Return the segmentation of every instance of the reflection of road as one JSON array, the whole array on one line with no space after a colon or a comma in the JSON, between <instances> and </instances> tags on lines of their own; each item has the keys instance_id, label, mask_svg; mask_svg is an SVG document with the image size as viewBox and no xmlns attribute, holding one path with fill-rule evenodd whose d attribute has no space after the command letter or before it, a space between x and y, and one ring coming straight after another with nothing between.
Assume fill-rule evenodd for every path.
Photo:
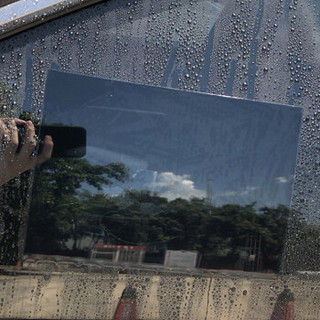
<instances>
[{"instance_id":1,"label":"reflection of road","mask_svg":"<svg viewBox=\"0 0 320 320\"><path fill-rule=\"evenodd\" d=\"M247 320L254 319L269 320L278 295L286 285L294 292L295 300L296 320L303 319L316 319L317 315L313 303L320 300L320 291L310 289L314 286L312 281L286 278L282 280L273 275L252 274L239 272L225 271L208 274L169 273L159 272L148 273L143 270L130 270L131 274L125 273L123 269L111 268L104 273L82 273L76 272L54 273L43 272L15 275L16 276L4 275L0 276L1 283L0 298L3 304L0 308L0 318L87 319L112 319L115 310L124 288L128 286L136 288L137 292L137 304L139 312L139 319L210 319L215 320L240 319Z\"/></svg>"}]
</instances>

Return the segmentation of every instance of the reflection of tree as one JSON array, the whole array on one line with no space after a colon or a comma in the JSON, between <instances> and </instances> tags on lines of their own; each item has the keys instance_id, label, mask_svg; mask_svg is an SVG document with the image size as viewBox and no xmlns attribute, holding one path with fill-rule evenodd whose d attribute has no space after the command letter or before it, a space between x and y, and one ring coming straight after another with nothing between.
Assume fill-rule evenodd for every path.
<instances>
[{"instance_id":1,"label":"reflection of tree","mask_svg":"<svg viewBox=\"0 0 320 320\"><path fill-rule=\"evenodd\" d=\"M278 269L289 213L289 209L285 207L255 209L254 204L243 206L232 204L216 207L208 203L205 199L193 198L189 200L179 198L171 201L154 193L147 191L128 190L117 196L111 196L107 194L92 194L87 191L79 193L79 188L82 182L86 182L98 188L103 184L111 184L113 179L123 181L127 176L127 169L124 165L117 163L104 166L92 166L84 160L54 160L41 168L35 179L28 234L27 248L28 252L80 254L78 243L85 235L91 235L93 241L101 240L105 243L116 244L146 245L148 251L158 256L158 262L163 256L164 248L180 250L198 250L202 255L229 256L235 257L241 255L246 249L246 242L249 236L257 236L261 241L262 260L266 269ZM66 243L69 239L73 241L73 251L67 250Z\"/></svg>"},{"instance_id":2,"label":"reflection of tree","mask_svg":"<svg viewBox=\"0 0 320 320\"><path fill-rule=\"evenodd\" d=\"M91 218L84 214L86 206L86 202L80 197L77 191L84 182L101 190L103 185L107 185L111 184L113 180L124 181L128 176L128 169L121 163L112 163L103 166L99 165L94 166L84 159L53 159L39 167L35 176L33 187L33 194L31 203L26 250L40 252L57 252L65 248L65 242L71 238L76 243L78 239L84 232L83 222L89 223Z\"/></svg>"}]
</instances>

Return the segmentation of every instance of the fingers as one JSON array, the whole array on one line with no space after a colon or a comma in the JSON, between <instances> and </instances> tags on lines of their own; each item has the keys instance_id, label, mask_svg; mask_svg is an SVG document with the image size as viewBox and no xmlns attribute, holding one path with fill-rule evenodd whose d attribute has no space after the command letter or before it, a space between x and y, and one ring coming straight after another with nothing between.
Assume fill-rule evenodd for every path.
<instances>
[{"instance_id":1,"label":"fingers","mask_svg":"<svg viewBox=\"0 0 320 320\"><path fill-rule=\"evenodd\" d=\"M24 138L23 143L21 149L19 153L27 156L27 157L31 156L34 151L36 147L37 141L35 133L35 129L33 124L31 121L27 121L24 126Z\"/></svg>"},{"instance_id":2,"label":"fingers","mask_svg":"<svg viewBox=\"0 0 320 320\"><path fill-rule=\"evenodd\" d=\"M53 141L51 137L51 136L46 135L44 139L44 142L41 154L37 156L37 163L40 164L41 164L49 160L51 157L54 145Z\"/></svg>"},{"instance_id":3,"label":"fingers","mask_svg":"<svg viewBox=\"0 0 320 320\"><path fill-rule=\"evenodd\" d=\"M14 120L10 120L8 127L10 135L9 141L10 139L10 141L6 150L6 152L13 154L15 153L18 147L19 140L18 139L18 130L16 124Z\"/></svg>"},{"instance_id":4,"label":"fingers","mask_svg":"<svg viewBox=\"0 0 320 320\"><path fill-rule=\"evenodd\" d=\"M0 121L0 133L1 131L0 138L0 156L1 158L4 157L4 153L8 143L10 139L10 135L9 131L7 127L3 121Z\"/></svg>"},{"instance_id":5,"label":"fingers","mask_svg":"<svg viewBox=\"0 0 320 320\"><path fill-rule=\"evenodd\" d=\"M17 149L18 145L18 131L16 125L15 120L11 119L3 119L1 122L1 127L2 135L1 139L2 157L3 155L4 159L8 159L11 158L11 155L14 155Z\"/></svg>"},{"instance_id":6,"label":"fingers","mask_svg":"<svg viewBox=\"0 0 320 320\"><path fill-rule=\"evenodd\" d=\"M26 121L25 120L21 120L21 119L16 118L14 119L17 125L25 125L26 123Z\"/></svg>"},{"instance_id":7,"label":"fingers","mask_svg":"<svg viewBox=\"0 0 320 320\"><path fill-rule=\"evenodd\" d=\"M51 136L46 136L43 142L43 146L41 154L37 155L38 143L38 138L35 133L35 129L33 123L30 121L26 121L19 119L12 119L4 118L0 120L0 152L1 160L7 164L11 163L19 167L19 170L24 171L32 168L37 164L41 164L51 158L53 147L53 142ZM17 150L19 143L19 137L17 125L23 126L23 141L19 150Z\"/></svg>"},{"instance_id":8,"label":"fingers","mask_svg":"<svg viewBox=\"0 0 320 320\"><path fill-rule=\"evenodd\" d=\"M17 124L25 126L26 122L26 121L15 118L16 119L4 118L0 118L0 137L1 141L7 149L8 153L13 152L15 152L17 148L19 142Z\"/></svg>"},{"instance_id":9,"label":"fingers","mask_svg":"<svg viewBox=\"0 0 320 320\"><path fill-rule=\"evenodd\" d=\"M42 151L40 155L36 155L37 143L37 138L35 134L35 129L33 123L30 121L26 121L18 119L0 118L0 186L21 173L32 168L37 164L41 164L50 159L53 149L53 142L50 136L45 137ZM19 137L17 125L23 126L24 130L22 137L23 137L23 142L19 151L18 149L19 141Z\"/></svg>"},{"instance_id":10,"label":"fingers","mask_svg":"<svg viewBox=\"0 0 320 320\"><path fill-rule=\"evenodd\" d=\"M9 131L7 127L3 121L1 119L0 121L0 130L1 134L0 135L1 141L2 141L6 140L9 134Z\"/></svg>"},{"instance_id":11,"label":"fingers","mask_svg":"<svg viewBox=\"0 0 320 320\"><path fill-rule=\"evenodd\" d=\"M24 126L25 130L24 141L20 151L17 156L19 159L19 161L24 163L24 166L30 168L37 164L41 164L50 159L52 154L53 148L53 142L51 136L45 136L43 143L41 154L37 155L38 145L38 138L35 133L35 129L33 124L31 121L27 121Z\"/></svg>"}]
</instances>

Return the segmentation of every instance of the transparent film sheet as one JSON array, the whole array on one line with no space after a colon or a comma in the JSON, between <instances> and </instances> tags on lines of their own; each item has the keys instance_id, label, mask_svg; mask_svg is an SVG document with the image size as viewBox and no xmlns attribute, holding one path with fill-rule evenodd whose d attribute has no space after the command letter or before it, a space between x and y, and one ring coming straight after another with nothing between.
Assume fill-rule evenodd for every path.
<instances>
[{"instance_id":1,"label":"transparent film sheet","mask_svg":"<svg viewBox=\"0 0 320 320\"><path fill-rule=\"evenodd\" d=\"M109 162L123 162L129 169L130 178L124 183L115 183L105 189L107 193L117 195L127 189L148 190L172 200L178 198L189 199L193 197L205 198L217 206L232 203L244 205L256 202L258 207L265 206L290 205L300 130L302 112L302 108L246 100L200 93L182 91L148 86L54 71L49 71L46 87L44 115L45 122L82 126L87 130L87 159L93 164L105 164Z\"/></svg>"}]
</instances>

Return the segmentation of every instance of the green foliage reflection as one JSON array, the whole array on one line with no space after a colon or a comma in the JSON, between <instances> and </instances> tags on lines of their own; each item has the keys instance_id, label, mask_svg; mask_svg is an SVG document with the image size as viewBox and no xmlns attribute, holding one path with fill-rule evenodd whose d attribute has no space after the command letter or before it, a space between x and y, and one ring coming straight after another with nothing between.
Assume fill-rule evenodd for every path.
<instances>
[{"instance_id":1,"label":"green foliage reflection","mask_svg":"<svg viewBox=\"0 0 320 320\"><path fill-rule=\"evenodd\" d=\"M223 257L234 260L233 267L242 259L247 262L249 254L249 243L253 238L259 245L259 257L261 264L256 270L278 270L289 216L289 209L281 205L276 208L265 207L257 210L254 204L243 206L232 204L216 207L204 199L194 198L188 200L179 198L171 201L155 193L148 191L127 190L120 195L114 196L104 193L91 193L80 188L83 181L101 191L103 185L110 185L114 181L125 181L128 177L128 169L122 163L114 163L104 166L93 166L83 159L63 160L51 160L39 169L34 182L34 190L31 205L26 251L34 253L78 255L87 256L90 245L97 242L117 244L143 245L147 247L146 262L162 263L165 249L182 250L197 250L203 257L201 266L209 268L216 267L209 261ZM237 264L242 269L248 269L248 263ZM88 245L82 245L85 238Z\"/></svg>"}]
</instances>

